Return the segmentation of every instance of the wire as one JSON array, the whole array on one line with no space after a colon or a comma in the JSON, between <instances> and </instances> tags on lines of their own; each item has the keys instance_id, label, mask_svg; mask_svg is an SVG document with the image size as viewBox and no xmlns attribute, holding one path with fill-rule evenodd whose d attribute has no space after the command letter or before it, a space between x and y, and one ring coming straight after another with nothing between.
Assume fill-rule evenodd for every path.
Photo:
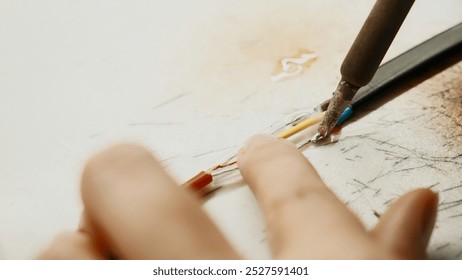
<instances>
[{"instance_id":1,"label":"wire","mask_svg":"<svg viewBox=\"0 0 462 280\"><path fill-rule=\"evenodd\" d=\"M309 127L321 121L325 113L326 112L321 112L321 113L313 117L309 118L290 128L276 135L276 137L285 139Z\"/></svg>"},{"instance_id":2,"label":"wire","mask_svg":"<svg viewBox=\"0 0 462 280\"><path fill-rule=\"evenodd\" d=\"M234 160L221 163L211 168L206 171L202 171L197 174L181 186L189 187L197 191L198 191L205 187L213 181L213 177L219 175L237 170L237 167L233 167L238 163ZM284 131L277 134L276 137L285 139L315 124L320 122L324 116L324 112L322 112L301 122L294 126L289 128ZM235 156L231 157L235 159Z\"/></svg>"}]
</instances>

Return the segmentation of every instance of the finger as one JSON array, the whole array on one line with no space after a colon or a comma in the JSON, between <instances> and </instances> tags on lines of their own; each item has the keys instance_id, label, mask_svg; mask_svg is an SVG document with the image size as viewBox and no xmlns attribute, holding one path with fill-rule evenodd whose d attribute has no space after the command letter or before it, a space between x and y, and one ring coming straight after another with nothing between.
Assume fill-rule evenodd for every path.
<instances>
[{"instance_id":1,"label":"finger","mask_svg":"<svg viewBox=\"0 0 462 280\"><path fill-rule=\"evenodd\" d=\"M368 238L366 233L359 221L336 197L324 184L315 170L307 160L290 142L263 135L258 135L248 141L247 145L238 153L238 164L243 177L255 194L263 210L268 226L273 253L276 258L363 258L368 256L353 255L357 252L361 252L359 246L364 246L364 239ZM359 250L348 250L355 247Z\"/></svg>"},{"instance_id":2,"label":"finger","mask_svg":"<svg viewBox=\"0 0 462 280\"><path fill-rule=\"evenodd\" d=\"M48 248L38 256L38 259L59 260L92 260L103 259L106 257L101 253L101 249L92 237L88 234L81 232L69 232L60 234L53 242L49 248Z\"/></svg>"},{"instance_id":3,"label":"finger","mask_svg":"<svg viewBox=\"0 0 462 280\"><path fill-rule=\"evenodd\" d=\"M151 154L141 147L130 145L121 145L102 153L91 160L85 169L82 181L82 194L87 216L98 235L117 257L127 259L213 259L238 258L236 254L216 227L200 208L200 204L193 195L179 188L177 184L165 173L160 165Z\"/></svg>"},{"instance_id":4,"label":"finger","mask_svg":"<svg viewBox=\"0 0 462 280\"><path fill-rule=\"evenodd\" d=\"M436 217L438 201L438 195L430 190L426 189L418 189L408 193L396 201L383 216L381 216L380 221L371 233L383 244L389 248L395 253L398 258L407 259L420 259L425 258L426 250L434 225Z\"/></svg>"}]
</instances>

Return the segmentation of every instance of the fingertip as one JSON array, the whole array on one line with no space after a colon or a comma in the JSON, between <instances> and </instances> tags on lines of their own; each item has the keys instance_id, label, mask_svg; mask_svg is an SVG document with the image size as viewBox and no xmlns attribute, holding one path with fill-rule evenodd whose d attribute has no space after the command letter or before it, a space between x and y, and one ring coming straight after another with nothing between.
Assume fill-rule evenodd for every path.
<instances>
[{"instance_id":1,"label":"fingertip","mask_svg":"<svg viewBox=\"0 0 462 280\"><path fill-rule=\"evenodd\" d=\"M247 140L239 151L238 156L238 158L241 157L248 152L268 143L274 143L278 141L279 139L273 136L265 134L258 134L251 137Z\"/></svg>"},{"instance_id":2,"label":"fingertip","mask_svg":"<svg viewBox=\"0 0 462 280\"><path fill-rule=\"evenodd\" d=\"M422 213L422 244L426 247L430 239L436 221L438 206L439 198L439 194L429 189L419 189L419 193L421 198L421 207L423 208Z\"/></svg>"},{"instance_id":3,"label":"fingertip","mask_svg":"<svg viewBox=\"0 0 462 280\"><path fill-rule=\"evenodd\" d=\"M240 150L237 157L237 160L240 170L242 166L252 165L256 159L265 156L271 157L273 153L281 147L288 147L298 152L293 144L289 141L285 139L281 139L271 135L263 134L257 134L248 139Z\"/></svg>"},{"instance_id":4,"label":"fingertip","mask_svg":"<svg viewBox=\"0 0 462 280\"><path fill-rule=\"evenodd\" d=\"M359 221L327 187L308 160L290 141L263 135L258 135L249 139L245 147L238 155L238 165L244 180L255 196L260 205L266 220L268 231L271 237L270 242L273 254L278 258L291 255L300 255L300 247L310 248L307 252L303 252L302 255L313 257L320 256L318 252L320 240L332 240L336 244L342 244L347 236L355 236L366 233ZM332 252L338 249L338 245L332 245Z\"/></svg>"},{"instance_id":5,"label":"fingertip","mask_svg":"<svg viewBox=\"0 0 462 280\"><path fill-rule=\"evenodd\" d=\"M244 179L252 189L259 188L269 188L267 185L275 185L275 180L285 185L293 181L309 181L314 184L323 185L316 171L301 152L297 149L293 143L287 140L268 135L260 134L250 138L238 154L237 161L239 169ZM274 181L270 184L268 184L268 181Z\"/></svg>"},{"instance_id":6,"label":"fingertip","mask_svg":"<svg viewBox=\"0 0 462 280\"><path fill-rule=\"evenodd\" d=\"M409 207L417 210L421 210L422 226L422 232L427 240L429 239L436 219L438 205L439 199L439 194L427 188L418 188L407 193L399 200L408 200Z\"/></svg>"},{"instance_id":7,"label":"fingertip","mask_svg":"<svg viewBox=\"0 0 462 280\"><path fill-rule=\"evenodd\" d=\"M412 239L417 243L416 247L420 247L423 253L420 255L424 255L432 234L435 225L437 214L439 198L439 194L427 188L419 188L406 193L402 198L402 200L408 200L409 212L414 212L419 216L414 218L416 219L420 225L415 228L414 238L409 234L410 239Z\"/></svg>"},{"instance_id":8,"label":"fingertip","mask_svg":"<svg viewBox=\"0 0 462 280\"><path fill-rule=\"evenodd\" d=\"M427 188L420 188L408 192L394 202L381 218L373 233L377 238L389 246L396 254L398 258L424 258L426 254L426 249L430 239L436 220L439 197L438 193L434 192Z\"/></svg>"},{"instance_id":9,"label":"fingertip","mask_svg":"<svg viewBox=\"0 0 462 280\"><path fill-rule=\"evenodd\" d=\"M121 143L104 150L96 154L90 158L84 168L81 179L81 195L85 206L92 204L99 197L104 196L111 192L115 184L125 181L126 178L144 178L143 174L151 174L155 175L163 172L159 163L148 149L138 145L129 143ZM134 184L126 187L132 188L136 187Z\"/></svg>"},{"instance_id":10,"label":"fingertip","mask_svg":"<svg viewBox=\"0 0 462 280\"><path fill-rule=\"evenodd\" d=\"M200 207L199 201L191 194L182 190L147 149L136 145L122 144L104 151L95 156L89 161L82 177L82 195L85 208L85 215L80 227L82 233L93 233L99 242L114 256L123 259L186 259L201 258L205 259L220 258L237 258L237 255L216 226Z\"/></svg>"},{"instance_id":11,"label":"fingertip","mask_svg":"<svg viewBox=\"0 0 462 280\"><path fill-rule=\"evenodd\" d=\"M129 166L134 162L138 161L153 160L154 158L152 154L145 148L135 144L123 143L111 147L96 154L90 158L85 167L83 173L83 179L96 174L100 174L105 171L117 168L121 169L127 166Z\"/></svg>"},{"instance_id":12,"label":"fingertip","mask_svg":"<svg viewBox=\"0 0 462 280\"><path fill-rule=\"evenodd\" d=\"M431 200L438 199L439 194L436 192L435 192L428 188L422 188L417 188L410 191L403 195L406 196L410 196L410 195L418 197L420 199L427 201L427 200Z\"/></svg>"}]
</instances>

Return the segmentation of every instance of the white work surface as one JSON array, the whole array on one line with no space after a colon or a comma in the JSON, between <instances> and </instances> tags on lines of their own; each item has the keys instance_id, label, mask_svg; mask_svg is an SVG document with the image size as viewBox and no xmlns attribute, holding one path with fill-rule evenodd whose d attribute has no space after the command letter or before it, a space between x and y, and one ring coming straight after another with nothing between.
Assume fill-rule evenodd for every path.
<instances>
[{"instance_id":1,"label":"white work surface","mask_svg":"<svg viewBox=\"0 0 462 280\"><path fill-rule=\"evenodd\" d=\"M80 172L92 154L113 144L126 141L138 143L152 150L179 183L200 171L221 162L238 149L245 139L287 119L294 111L309 110L329 97L339 79L339 66L374 2L370 0L340 1L268 1L223 0L127 1L95 0L73 1L0 1L0 259L33 259L59 232L76 228L82 209L79 191ZM383 213L390 201L412 188L426 186L440 192L440 210L430 248L431 258L462 258L462 126L462 64L460 63L346 125L338 143L308 149L304 152L329 186L370 228L377 221L374 212ZM241 182L221 188L205 201L204 207L233 244L245 257L258 259L270 257L260 210L248 187ZM385 58L389 59L444 30L462 21L462 0L418 0L414 6ZM298 76L275 83L269 79L281 58L297 55L302 50L314 51L319 57Z\"/></svg>"}]
</instances>

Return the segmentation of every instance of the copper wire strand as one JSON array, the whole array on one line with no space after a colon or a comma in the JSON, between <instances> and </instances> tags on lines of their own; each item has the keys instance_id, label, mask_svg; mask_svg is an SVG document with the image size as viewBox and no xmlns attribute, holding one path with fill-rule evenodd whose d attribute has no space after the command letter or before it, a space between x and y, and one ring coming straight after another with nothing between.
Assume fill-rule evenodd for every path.
<instances>
[{"instance_id":1,"label":"copper wire strand","mask_svg":"<svg viewBox=\"0 0 462 280\"><path fill-rule=\"evenodd\" d=\"M213 174L212 172L212 176L218 176L228 173L233 172L238 170L238 167L236 166L235 167L228 169L223 169L215 170ZM237 164L233 164L235 165Z\"/></svg>"},{"instance_id":2,"label":"copper wire strand","mask_svg":"<svg viewBox=\"0 0 462 280\"><path fill-rule=\"evenodd\" d=\"M234 171L238 170L236 156L235 154L224 162L214 166L209 169L205 171L200 172L180 186L197 191L202 192L204 188L214 181L214 177L225 174L229 174ZM285 139L321 121L325 113L322 112L314 116L304 119L306 117L299 114L296 118L286 124L285 126L292 125L292 126L285 130L281 132L277 132L279 129L274 133L277 138ZM306 147L312 141L310 141L299 147L297 147L298 149Z\"/></svg>"},{"instance_id":3,"label":"copper wire strand","mask_svg":"<svg viewBox=\"0 0 462 280\"><path fill-rule=\"evenodd\" d=\"M314 116L302 121L300 120L303 119L303 116L299 115L292 121L285 125L295 123L297 124L275 135L277 138L286 139L291 136L321 121L324 115L324 111ZM237 160L229 161L229 160L214 166L207 171L211 173L211 172L237 164ZM312 142L309 141L302 146L304 147L308 144ZM230 171L225 172L216 174L214 175L219 175ZM236 157L234 155L231 159ZM237 169L232 170L238 170Z\"/></svg>"},{"instance_id":4,"label":"copper wire strand","mask_svg":"<svg viewBox=\"0 0 462 280\"><path fill-rule=\"evenodd\" d=\"M220 169L231 166L237 163L237 161L232 161L230 162L225 162L217 165L209 169L209 172L212 172L217 170Z\"/></svg>"}]
</instances>

